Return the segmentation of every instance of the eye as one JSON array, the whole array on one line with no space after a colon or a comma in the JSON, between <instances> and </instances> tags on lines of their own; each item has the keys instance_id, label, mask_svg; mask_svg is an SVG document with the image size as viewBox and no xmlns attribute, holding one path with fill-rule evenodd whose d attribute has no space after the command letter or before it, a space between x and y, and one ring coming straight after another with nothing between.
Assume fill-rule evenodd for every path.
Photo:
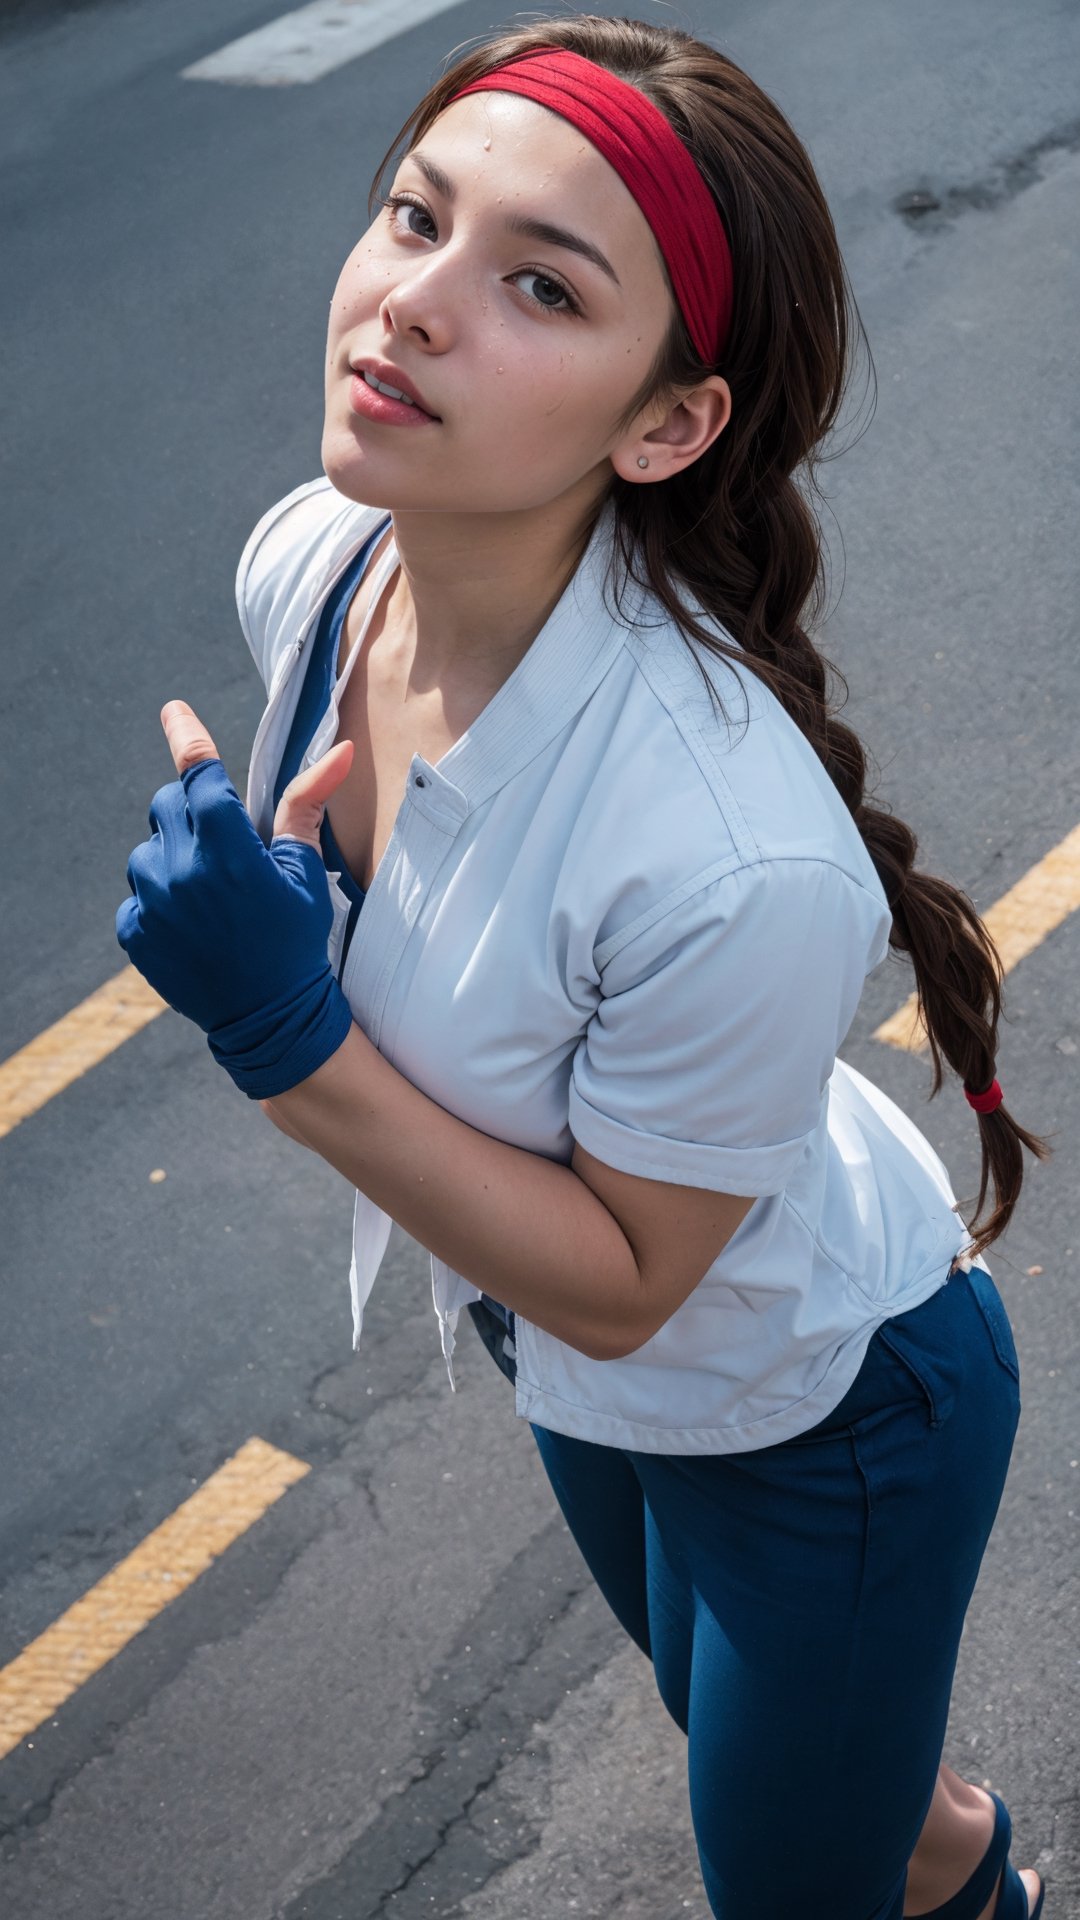
<instances>
[{"instance_id":1,"label":"eye","mask_svg":"<svg viewBox=\"0 0 1080 1920\"><path fill-rule=\"evenodd\" d=\"M547 299L538 299L534 294L525 294L525 298L545 311L554 313L565 312L580 314L580 307L567 288L559 281L538 269L524 269L512 277L516 279L531 278L541 286L553 291L566 304L562 306L551 305Z\"/></svg>"},{"instance_id":2,"label":"eye","mask_svg":"<svg viewBox=\"0 0 1080 1920\"><path fill-rule=\"evenodd\" d=\"M568 287L538 267L521 267L517 273L511 273L510 280L533 280L536 291L533 295L521 289L531 307L540 307L541 313L580 313L580 306ZM382 203L391 216L390 225L403 234L413 234L417 240L438 240L438 229L429 208L416 194L390 194ZM410 218L413 213L428 224L431 232L424 232Z\"/></svg>"},{"instance_id":3,"label":"eye","mask_svg":"<svg viewBox=\"0 0 1080 1920\"><path fill-rule=\"evenodd\" d=\"M406 194L398 193L383 199L381 204L396 216L399 209L412 209L418 212L434 227L435 223L431 215L421 201ZM409 233L416 233L417 229L409 224L402 229ZM395 226L401 225L395 216L391 224Z\"/></svg>"}]
</instances>

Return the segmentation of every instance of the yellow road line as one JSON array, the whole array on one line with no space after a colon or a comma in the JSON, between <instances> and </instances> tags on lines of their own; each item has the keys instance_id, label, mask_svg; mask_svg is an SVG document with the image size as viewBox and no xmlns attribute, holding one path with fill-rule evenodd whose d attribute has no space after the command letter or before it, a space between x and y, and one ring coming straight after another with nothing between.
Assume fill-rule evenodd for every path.
<instances>
[{"instance_id":1,"label":"yellow road line","mask_svg":"<svg viewBox=\"0 0 1080 1920\"><path fill-rule=\"evenodd\" d=\"M165 1010L166 1004L132 966L128 966L0 1065L0 1138L6 1134Z\"/></svg>"},{"instance_id":2,"label":"yellow road line","mask_svg":"<svg viewBox=\"0 0 1080 1920\"><path fill-rule=\"evenodd\" d=\"M0 1066L0 1139L165 1010L166 1004L133 968L129 965ZM1080 825L1039 861L983 916L1009 971L1080 905ZM928 1043L918 1015L915 994L875 1030L872 1037L905 1051L924 1052Z\"/></svg>"},{"instance_id":3,"label":"yellow road line","mask_svg":"<svg viewBox=\"0 0 1080 1920\"><path fill-rule=\"evenodd\" d=\"M311 1471L308 1464L254 1436L116 1566L0 1672L0 1759L12 1750L186 1589L295 1482Z\"/></svg>"},{"instance_id":4,"label":"yellow road line","mask_svg":"<svg viewBox=\"0 0 1080 1920\"><path fill-rule=\"evenodd\" d=\"M1078 825L981 916L999 950L1006 974L1034 949L1080 906L1080 829ZM897 1012L876 1028L872 1037L900 1049L920 1053L928 1050L926 1030L918 1015L917 996L912 994Z\"/></svg>"}]
</instances>

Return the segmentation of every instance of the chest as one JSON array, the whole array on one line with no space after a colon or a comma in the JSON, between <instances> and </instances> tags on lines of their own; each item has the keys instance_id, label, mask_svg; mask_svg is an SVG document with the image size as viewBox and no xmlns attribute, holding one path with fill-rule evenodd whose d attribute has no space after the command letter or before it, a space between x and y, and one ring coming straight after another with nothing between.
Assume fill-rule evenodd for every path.
<instances>
[{"instance_id":1,"label":"chest","mask_svg":"<svg viewBox=\"0 0 1080 1920\"><path fill-rule=\"evenodd\" d=\"M378 604L370 606L371 575L363 580L346 614L339 659L347 665L347 678L339 696L337 738L354 740L356 750L348 778L330 799L327 809L333 834L352 876L368 892L394 832L413 758L418 755L435 766L475 720L494 690L478 683L415 685L405 656L388 629L389 588L380 594Z\"/></svg>"},{"instance_id":2,"label":"chest","mask_svg":"<svg viewBox=\"0 0 1080 1920\"><path fill-rule=\"evenodd\" d=\"M368 892L389 843L400 810L411 763L417 753L434 765L459 738L436 707L394 700L370 684L364 658L359 659L339 702L338 738L354 740L356 751L348 778L331 797L327 809L333 834L352 876Z\"/></svg>"}]
</instances>

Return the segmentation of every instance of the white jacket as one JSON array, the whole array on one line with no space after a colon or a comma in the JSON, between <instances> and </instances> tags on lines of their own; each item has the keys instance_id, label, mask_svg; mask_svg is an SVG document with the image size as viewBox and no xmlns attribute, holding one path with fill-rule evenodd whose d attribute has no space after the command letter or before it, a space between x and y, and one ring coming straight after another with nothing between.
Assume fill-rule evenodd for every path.
<instances>
[{"instance_id":1,"label":"white jacket","mask_svg":"<svg viewBox=\"0 0 1080 1920\"><path fill-rule=\"evenodd\" d=\"M570 584L514 673L437 766L415 755L391 839L367 896L340 978L358 1024L383 1055L430 1098L484 1132L567 1164L576 1139L607 1164L646 1177L759 1198L691 1296L644 1346L622 1360L594 1361L516 1314L517 1415L573 1436L653 1453L726 1453L765 1446L806 1431L841 1401L879 1324L933 1294L968 1240L944 1166L920 1132L873 1084L835 1057L858 1007L864 979L886 956L890 916L879 879L850 814L803 734L756 676L700 651L730 724L715 713L687 644L654 597L631 586L620 621L604 583L612 548L609 505ZM238 566L237 610L269 698L252 750L247 804L264 839L271 835L273 789L322 605L344 569L391 516L348 501L321 478L276 505L256 526ZM352 1270L355 1344L391 1226L388 1215L357 1193ZM432 1257L433 1296L450 1377L458 1311L479 1289ZM330 959L338 968L348 903L330 875L335 917ZM308 751L316 759L336 736L336 697ZM391 542L382 577L398 564Z\"/></svg>"}]
</instances>

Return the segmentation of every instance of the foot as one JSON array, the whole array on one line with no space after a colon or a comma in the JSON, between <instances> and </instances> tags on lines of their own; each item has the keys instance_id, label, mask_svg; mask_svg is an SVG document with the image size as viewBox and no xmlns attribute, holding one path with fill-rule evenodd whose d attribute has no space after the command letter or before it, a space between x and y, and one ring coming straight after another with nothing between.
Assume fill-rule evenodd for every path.
<instances>
[{"instance_id":1,"label":"foot","mask_svg":"<svg viewBox=\"0 0 1080 1920\"><path fill-rule=\"evenodd\" d=\"M1036 1871L1029 1869L1019 1869L1018 1873L1027 1895L1029 1917L1033 1911L1041 1891L1041 1880ZM996 1884L990 1901L977 1920L993 1920L1001 1888L1003 1872ZM910 1916L908 1920L918 1920L918 1916ZM905 1907L905 1916L908 1917L908 1911Z\"/></svg>"},{"instance_id":2,"label":"foot","mask_svg":"<svg viewBox=\"0 0 1080 1920\"><path fill-rule=\"evenodd\" d=\"M927 1883L924 1874L918 1889L912 1883L910 1896L920 1903L912 1907L905 1899L904 1920L922 1920L922 1916L931 1914L959 1889L954 1885L949 1891L940 1884ZM988 1844L994 1827L995 1809L990 1793L967 1782L969 1789L981 1795L986 1802L987 1824L983 1841L974 1836L967 1865L967 1874L973 1871ZM1032 1913L1041 1893L1041 1879L1033 1869L1019 1870L1019 1877L1026 1893L1028 1916ZM989 1901L978 1916L978 1920L993 1920L1001 1889L1004 1867Z\"/></svg>"},{"instance_id":3,"label":"foot","mask_svg":"<svg viewBox=\"0 0 1080 1920\"><path fill-rule=\"evenodd\" d=\"M1026 1891L1029 1917L1037 1903L1041 1890L1041 1878L1034 1869L1018 1869L1018 1875ZM991 1900L977 1920L992 1920L1000 1893L1004 1869L995 1886ZM986 1797L993 1811L993 1803L988 1792ZM980 1792L986 1791L980 1788Z\"/></svg>"},{"instance_id":4,"label":"foot","mask_svg":"<svg viewBox=\"0 0 1080 1920\"><path fill-rule=\"evenodd\" d=\"M1041 1878L1035 1870L1027 1869L1020 1869L1019 1875L1028 1897L1029 1916L1032 1912L1042 1890Z\"/></svg>"},{"instance_id":5,"label":"foot","mask_svg":"<svg viewBox=\"0 0 1080 1920\"><path fill-rule=\"evenodd\" d=\"M1033 1911L1041 1891L1041 1880L1036 1871L1029 1869L1019 1869L1018 1874L1027 1895L1029 1917ZM991 1900L978 1920L992 1920L1000 1892L1002 1876L1000 1875Z\"/></svg>"}]
</instances>

